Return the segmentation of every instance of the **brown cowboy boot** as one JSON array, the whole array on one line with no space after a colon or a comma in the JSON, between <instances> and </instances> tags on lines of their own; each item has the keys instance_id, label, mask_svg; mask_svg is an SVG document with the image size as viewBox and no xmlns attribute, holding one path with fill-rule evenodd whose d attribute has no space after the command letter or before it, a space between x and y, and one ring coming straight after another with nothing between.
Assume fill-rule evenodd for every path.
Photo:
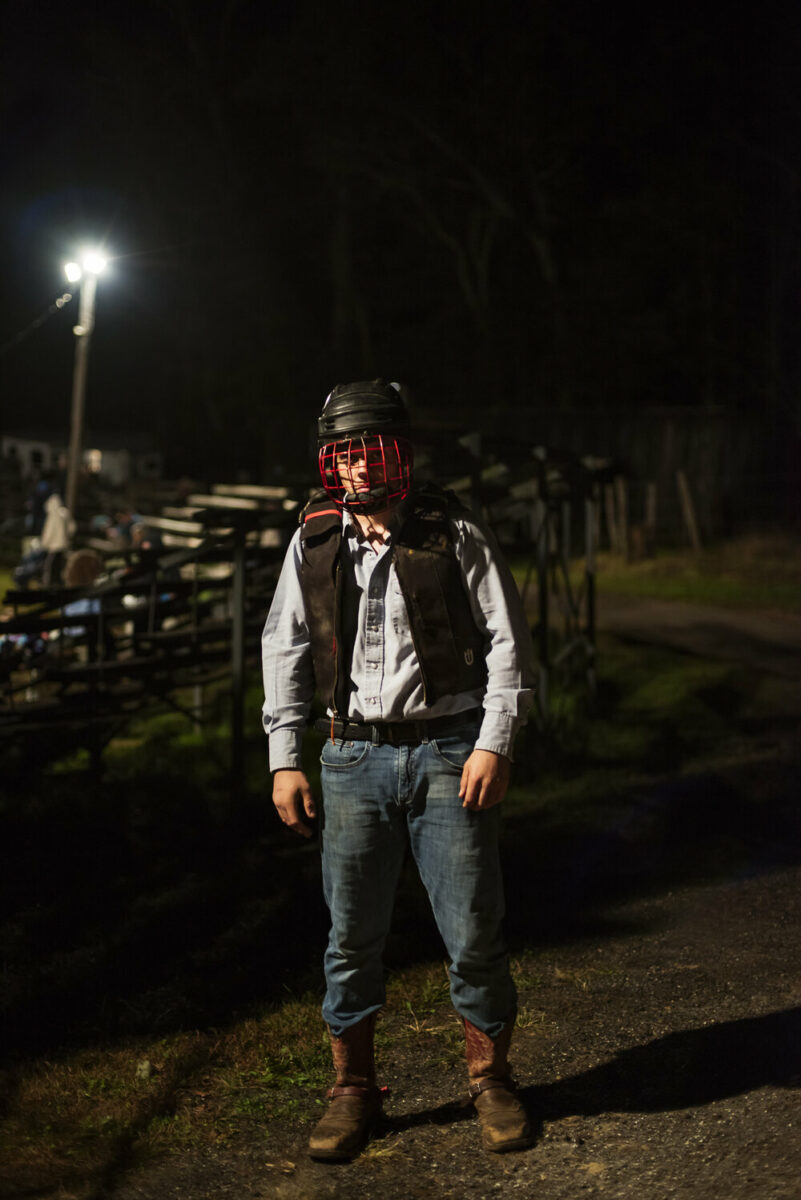
<instances>
[{"instance_id":1,"label":"brown cowboy boot","mask_svg":"<svg viewBox=\"0 0 801 1200\"><path fill-rule=\"evenodd\" d=\"M482 1142L485 1149L492 1152L503 1152L525 1148L531 1144L532 1137L525 1111L519 1100L514 1094L514 1084L510 1076L507 1058L513 1026L511 1021L494 1040L465 1019L466 1056L470 1083L469 1094L479 1115L482 1131Z\"/></svg>"},{"instance_id":2,"label":"brown cowboy boot","mask_svg":"<svg viewBox=\"0 0 801 1200\"><path fill-rule=\"evenodd\" d=\"M352 1158L361 1150L371 1126L381 1110L382 1093L375 1083L374 1049L373 1042L376 1015L372 1014L344 1031L341 1037L331 1036L332 1055L336 1078L335 1086L328 1091L329 1108L312 1132L309 1143L310 1157L317 1159L340 1161Z\"/></svg>"}]
</instances>

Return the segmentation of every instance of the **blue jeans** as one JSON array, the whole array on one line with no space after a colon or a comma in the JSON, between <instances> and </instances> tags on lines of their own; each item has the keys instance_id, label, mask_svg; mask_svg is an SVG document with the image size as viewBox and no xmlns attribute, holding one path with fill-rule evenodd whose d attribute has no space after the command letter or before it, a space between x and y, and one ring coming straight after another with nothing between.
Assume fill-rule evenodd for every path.
<instances>
[{"instance_id":1,"label":"blue jeans","mask_svg":"<svg viewBox=\"0 0 801 1200\"><path fill-rule=\"evenodd\" d=\"M501 929L504 901L498 849L499 808L477 811L464 809L458 795L462 767L473 748L478 726L472 723L456 734L415 745L395 747L363 741L326 741L322 751L322 860L324 892L332 922L325 958L326 991L322 1015L335 1036L383 1006L385 995L382 955L407 844L409 844L448 954L451 998L457 1012L493 1038L516 1014L516 995Z\"/></svg>"}]
</instances>

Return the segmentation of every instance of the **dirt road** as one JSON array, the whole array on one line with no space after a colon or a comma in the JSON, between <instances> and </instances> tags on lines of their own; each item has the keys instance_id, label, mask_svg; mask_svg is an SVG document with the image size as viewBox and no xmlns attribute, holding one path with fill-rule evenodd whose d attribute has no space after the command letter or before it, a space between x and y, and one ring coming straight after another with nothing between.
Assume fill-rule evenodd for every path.
<instances>
[{"instance_id":1,"label":"dirt road","mask_svg":"<svg viewBox=\"0 0 801 1200\"><path fill-rule=\"evenodd\" d=\"M796 680L801 679L801 615L780 612L743 610L609 594L603 593L598 602L598 629L632 640L664 645L679 650L731 661Z\"/></svg>"}]
</instances>

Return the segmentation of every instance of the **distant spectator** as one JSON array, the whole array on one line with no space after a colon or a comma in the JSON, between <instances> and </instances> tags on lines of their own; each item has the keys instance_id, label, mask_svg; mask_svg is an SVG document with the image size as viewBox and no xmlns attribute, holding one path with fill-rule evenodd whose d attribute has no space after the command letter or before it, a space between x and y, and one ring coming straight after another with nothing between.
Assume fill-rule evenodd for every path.
<instances>
[{"instance_id":1,"label":"distant spectator","mask_svg":"<svg viewBox=\"0 0 801 1200\"><path fill-rule=\"evenodd\" d=\"M47 551L41 547L40 538L32 538L30 547L13 571L13 582L15 587L19 589L26 589L33 580L41 580L43 568L47 557Z\"/></svg>"},{"instance_id":2,"label":"distant spectator","mask_svg":"<svg viewBox=\"0 0 801 1200\"><path fill-rule=\"evenodd\" d=\"M131 578L140 578L145 575L157 574L160 581L167 583L180 579L180 569L174 566L164 568L161 563L161 559L165 552L165 548L162 536L159 530L151 526L144 521L140 521L131 528L131 564L125 574ZM166 599L170 597L165 593L161 598Z\"/></svg>"},{"instance_id":3,"label":"distant spectator","mask_svg":"<svg viewBox=\"0 0 801 1200\"><path fill-rule=\"evenodd\" d=\"M91 549L81 548L70 553L67 557L64 568L63 576L64 586L72 588L87 588L92 586L96 581L102 569L102 563L98 554Z\"/></svg>"},{"instance_id":4,"label":"distant spectator","mask_svg":"<svg viewBox=\"0 0 801 1200\"><path fill-rule=\"evenodd\" d=\"M40 540L41 548L45 550L47 555L42 570L42 580L44 587L59 583L66 553L69 549L72 536L75 528L75 524L59 493L52 491L45 503L45 518Z\"/></svg>"},{"instance_id":5,"label":"distant spectator","mask_svg":"<svg viewBox=\"0 0 801 1200\"><path fill-rule=\"evenodd\" d=\"M108 536L112 523L111 519L106 513L99 513L92 516L90 523L90 531L94 537Z\"/></svg>"},{"instance_id":6,"label":"distant spectator","mask_svg":"<svg viewBox=\"0 0 801 1200\"><path fill-rule=\"evenodd\" d=\"M45 504L53 490L54 482L52 478L47 475L43 475L36 479L31 492L25 503L26 512L25 519L25 532L27 536L38 537L42 532L46 515Z\"/></svg>"},{"instance_id":7,"label":"distant spectator","mask_svg":"<svg viewBox=\"0 0 801 1200\"><path fill-rule=\"evenodd\" d=\"M90 549L83 548L75 551L68 555L64 569L64 585L70 588L90 588L96 581L102 569L101 557ZM115 644L110 624L106 621L100 624L94 635L87 638L85 654L90 662L96 661L99 645L103 646L103 657L109 659L115 657ZM97 616L102 613L102 599L98 596L87 595L67 603L63 609L64 617L77 617L89 615ZM63 631L65 636L76 639L87 636L87 626L76 625L65 627Z\"/></svg>"},{"instance_id":8,"label":"distant spectator","mask_svg":"<svg viewBox=\"0 0 801 1200\"><path fill-rule=\"evenodd\" d=\"M141 521L131 526L131 546L137 553L138 561L141 567L148 569L157 569L159 556L165 551L162 537L159 531Z\"/></svg>"},{"instance_id":9,"label":"distant spectator","mask_svg":"<svg viewBox=\"0 0 801 1200\"><path fill-rule=\"evenodd\" d=\"M142 524L142 517L130 508L126 507L117 510L114 515L114 524L108 527L107 534L119 548L124 549L130 548L133 544L133 532L137 525Z\"/></svg>"}]
</instances>

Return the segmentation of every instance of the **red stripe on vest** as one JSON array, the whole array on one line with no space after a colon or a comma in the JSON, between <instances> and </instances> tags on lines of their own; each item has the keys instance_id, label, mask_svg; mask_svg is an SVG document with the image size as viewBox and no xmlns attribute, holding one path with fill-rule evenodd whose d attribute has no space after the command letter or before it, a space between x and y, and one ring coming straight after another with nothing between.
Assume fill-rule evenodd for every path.
<instances>
[{"instance_id":1,"label":"red stripe on vest","mask_svg":"<svg viewBox=\"0 0 801 1200\"><path fill-rule=\"evenodd\" d=\"M330 509L308 514L304 519L304 524L310 520L316 518L328 515L341 515L339 509Z\"/></svg>"}]
</instances>

